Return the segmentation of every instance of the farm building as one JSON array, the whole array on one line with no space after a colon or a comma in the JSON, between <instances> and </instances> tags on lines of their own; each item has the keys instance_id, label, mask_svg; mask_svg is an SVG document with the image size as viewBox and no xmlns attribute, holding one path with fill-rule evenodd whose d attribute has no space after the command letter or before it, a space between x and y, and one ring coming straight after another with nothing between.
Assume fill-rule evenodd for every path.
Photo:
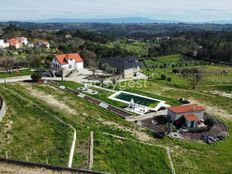
<instances>
[{"instance_id":1,"label":"farm building","mask_svg":"<svg viewBox=\"0 0 232 174\"><path fill-rule=\"evenodd\" d=\"M139 70L140 65L136 58L134 57L112 57L110 58L104 58L100 59L100 68L104 70L104 68L107 64L108 65L115 69L116 74L121 74L123 78L129 79L135 77L137 73Z\"/></svg>"},{"instance_id":2,"label":"farm building","mask_svg":"<svg viewBox=\"0 0 232 174\"><path fill-rule=\"evenodd\" d=\"M181 119L184 119L187 127L190 128L197 127L199 122L200 125L201 120L203 120L205 110L206 109L202 107L195 104L188 104L190 105L186 105L170 107L168 109L168 116L172 122L175 122Z\"/></svg>"},{"instance_id":3,"label":"farm building","mask_svg":"<svg viewBox=\"0 0 232 174\"><path fill-rule=\"evenodd\" d=\"M51 63L51 68L57 72L59 73L59 72L63 71L64 74L68 74L68 73L73 71L77 71L81 69L83 69L83 60L80 55L79 53L72 53L70 54L65 54L55 55Z\"/></svg>"}]
</instances>

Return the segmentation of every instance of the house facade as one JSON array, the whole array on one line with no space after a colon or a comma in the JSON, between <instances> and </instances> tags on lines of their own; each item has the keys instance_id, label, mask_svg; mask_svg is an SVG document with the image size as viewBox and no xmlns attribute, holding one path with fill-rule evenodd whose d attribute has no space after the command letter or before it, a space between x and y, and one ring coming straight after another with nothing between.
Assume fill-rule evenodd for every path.
<instances>
[{"instance_id":1,"label":"house facade","mask_svg":"<svg viewBox=\"0 0 232 174\"><path fill-rule=\"evenodd\" d=\"M104 66L104 65L108 65L116 69L116 74L121 74L123 78L128 79L130 79L137 75L140 69L140 65L136 58L134 57L112 57L110 58L104 58L100 59L99 65L102 70Z\"/></svg>"},{"instance_id":2,"label":"house facade","mask_svg":"<svg viewBox=\"0 0 232 174\"><path fill-rule=\"evenodd\" d=\"M60 73L62 71L64 75L64 76L69 73L73 71L78 71L84 68L83 61L79 53L73 53L69 54L65 54L55 55L51 63L51 67L55 72Z\"/></svg>"},{"instance_id":3,"label":"house facade","mask_svg":"<svg viewBox=\"0 0 232 174\"><path fill-rule=\"evenodd\" d=\"M204 116L205 110L206 109L202 107L195 104L188 104L190 105L186 105L170 107L168 109L168 118L169 118L171 122L175 122L179 120L184 118L186 125L189 128L197 127L198 123L200 123L201 119L202 121Z\"/></svg>"},{"instance_id":4,"label":"house facade","mask_svg":"<svg viewBox=\"0 0 232 174\"><path fill-rule=\"evenodd\" d=\"M3 39L0 39L0 48L5 48L9 47L9 43L4 41Z\"/></svg>"}]
</instances>

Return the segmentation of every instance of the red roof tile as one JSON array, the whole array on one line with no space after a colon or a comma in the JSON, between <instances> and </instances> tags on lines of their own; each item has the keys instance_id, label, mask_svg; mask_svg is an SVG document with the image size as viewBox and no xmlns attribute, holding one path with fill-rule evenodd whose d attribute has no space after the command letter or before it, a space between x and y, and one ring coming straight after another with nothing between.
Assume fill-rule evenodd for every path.
<instances>
[{"instance_id":1,"label":"red roof tile","mask_svg":"<svg viewBox=\"0 0 232 174\"><path fill-rule=\"evenodd\" d=\"M15 45L20 43L18 39L14 38L10 39L9 38L8 42L10 45L15 46Z\"/></svg>"},{"instance_id":2,"label":"red roof tile","mask_svg":"<svg viewBox=\"0 0 232 174\"><path fill-rule=\"evenodd\" d=\"M202 107L195 104L192 104L188 105L176 106L168 108L169 110L175 113L183 113L192 112L199 111L203 111L206 109Z\"/></svg>"},{"instance_id":3,"label":"red roof tile","mask_svg":"<svg viewBox=\"0 0 232 174\"><path fill-rule=\"evenodd\" d=\"M67 64L69 63L65 60L69 59L73 59L77 62L83 62L83 60L80 55L79 53L70 53L72 54L67 54L55 55L55 57L57 60L61 65Z\"/></svg>"},{"instance_id":4,"label":"red roof tile","mask_svg":"<svg viewBox=\"0 0 232 174\"><path fill-rule=\"evenodd\" d=\"M199 120L198 117L193 114L188 115L184 116L187 121L198 121Z\"/></svg>"}]
</instances>

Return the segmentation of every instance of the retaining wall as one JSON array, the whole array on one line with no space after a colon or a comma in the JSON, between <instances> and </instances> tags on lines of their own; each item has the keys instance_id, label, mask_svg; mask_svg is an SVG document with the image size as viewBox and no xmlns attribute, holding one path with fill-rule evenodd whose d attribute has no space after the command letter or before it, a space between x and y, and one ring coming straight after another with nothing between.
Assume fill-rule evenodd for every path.
<instances>
[{"instance_id":1,"label":"retaining wall","mask_svg":"<svg viewBox=\"0 0 232 174\"><path fill-rule=\"evenodd\" d=\"M67 172L71 172L83 174L107 174L109 173L95 171L84 169L70 168L57 166L53 165L37 163L29 162L22 161L9 159L1 158L0 159L0 163L5 163L12 164L20 166L36 168L42 168L58 171L62 172L60 173Z\"/></svg>"}]
</instances>

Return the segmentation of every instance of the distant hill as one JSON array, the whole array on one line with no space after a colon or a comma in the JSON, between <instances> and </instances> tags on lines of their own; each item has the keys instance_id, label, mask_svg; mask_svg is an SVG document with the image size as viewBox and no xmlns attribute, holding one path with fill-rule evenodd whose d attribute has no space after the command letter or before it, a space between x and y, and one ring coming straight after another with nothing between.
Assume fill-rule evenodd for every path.
<instances>
[{"instance_id":1,"label":"distant hill","mask_svg":"<svg viewBox=\"0 0 232 174\"><path fill-rule=\"evenodd\" d=\"M212 21L208 23L217 24L222 24L223 25L228 24L232 24L232 20L220 20L216 21Z\"/></svg>"},{"instance_id":2,"label":"distant hill","mask_svg":"<svg viewBox=\"0 0 232 174\"><path fill-rule=\"evenodd\" d=\"M207 21L195 22L172 20L162 20L152 19L144 17L121 17L117 18L91 18L87 19L69 18L55 18L40 20L12 21L0 21L0 23L7 22L17 22L36 23L57 23L55 24L62 23L89 23L111 24L217 24L221 25L232 24L232 20L223 20Z\"/></svg>"},{"instance_id":3,"label":"distant hill","mask_svg":"<svg viewBox=\"0 0 232 174\"><path fill-rule=\"evenodd\" d=\"M93 19L74 19L60 18L56 18L44 20L29 21L31 22L48 23L110 23L114 24L129 23L178 23L178 21L164 20L155 20L147 18L139 17L135 17L131 18L111 18Z\"/></svg>"}]
</instances>

